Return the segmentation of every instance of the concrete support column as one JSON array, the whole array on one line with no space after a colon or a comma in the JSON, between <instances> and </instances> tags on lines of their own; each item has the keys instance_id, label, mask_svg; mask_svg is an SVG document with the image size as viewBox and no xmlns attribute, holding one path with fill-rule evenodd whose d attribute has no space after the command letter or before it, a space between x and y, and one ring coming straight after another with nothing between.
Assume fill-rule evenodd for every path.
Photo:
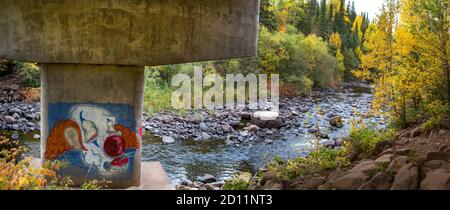
<instances>
[{"instance_id":1,"label":"concrete support column","mask_svg":"<svg viewBox=\"0 0 450 210\"><path fill-rule=\"evenodd\" d=\"M142 125L144 74L144 66L138 66L94 65L84 64L42 64L42 92L41 105L42 121L41 154L42 160L59 160L67 163L65 167L58 171L59 175L71 177L75 185L80 185L89 180L101 180L105 179L111 181L110 187L121 187L138 186L140 181L141 155Z\"/></svg>"}]
</instances>

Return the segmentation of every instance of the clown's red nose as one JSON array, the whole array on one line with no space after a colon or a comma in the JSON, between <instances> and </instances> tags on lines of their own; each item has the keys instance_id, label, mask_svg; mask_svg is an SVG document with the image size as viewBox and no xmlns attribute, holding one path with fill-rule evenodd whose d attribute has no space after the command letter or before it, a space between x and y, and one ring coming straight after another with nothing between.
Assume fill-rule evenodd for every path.
<instances>
[{"instance_id":1,"label":"clown's red nose","mask_svg":"<svg viewBox=\"0 0 450 210\"><path fill-rule=\"evenodd\" d=\"M104 143L104 152L110 156L115 157L120 155L124 153L125 148L123 147L125 146L123 138L119 136L115 135L114 136L110 136L107 138L106 139Z\"/></svg>"}]
</instances>

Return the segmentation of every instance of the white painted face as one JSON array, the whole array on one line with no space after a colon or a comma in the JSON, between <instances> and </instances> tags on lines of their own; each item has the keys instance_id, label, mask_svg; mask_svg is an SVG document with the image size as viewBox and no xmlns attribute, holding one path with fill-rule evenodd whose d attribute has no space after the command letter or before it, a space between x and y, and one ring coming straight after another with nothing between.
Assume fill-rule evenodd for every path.
<instances>
[{"instance_id":1,"label":"white painted face","mask_svg":"<svg viewBox=\"0 0 450 210\"><path fill-rule=\"evenodd\" d=\"M97 106L91 105L80 105L73 108L70 113L70 118L75 121L79 124L82 131L82 138L84 143L89 143L96 139L99 145L103 147L103 142L110 134L114 132L114 126L116 123L116 118L107 110Z\"/></svg>"}]
</instances>

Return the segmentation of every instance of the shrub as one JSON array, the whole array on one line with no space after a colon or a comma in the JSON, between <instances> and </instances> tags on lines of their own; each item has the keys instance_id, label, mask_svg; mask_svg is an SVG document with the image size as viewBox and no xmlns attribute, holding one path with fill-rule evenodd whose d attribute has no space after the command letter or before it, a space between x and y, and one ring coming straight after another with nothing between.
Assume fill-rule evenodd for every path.
<instances>
[{"instance_id":1,"label":"shrub","mask_svg":"<svg viewBox=\"0 0 450 210\"><path fill-rule=\"evenodd\" d=\"M85 182L81 187L80 185L80 190L98 190L103 189L108 187L108 185L112 182L104 180L100 181L96 180L92 180L87 182Z\"/></svg>"},{"instance_id":2,"label":"shrub","mask_svg":"<svg viewBox=\"0 0 450 210\"><path fill-rule=\"evenodd\" d=\"M371 154L375 148L378 142L390 140L392 140L393 135L395 134L395 130L389 129L384 132L369 128L369 127L364 126L359 128L353 126L350 132L351 144L353 150L355 150L367 153L367 154Z\"/></svg>"},{"instance_id":3,"label":"shrub","mask_svg":"<svg viewBox=\"0 0 450 210\"><path fill-rule=\"evenodd\" d=\"M285 161L279 158L273 159L275 160L268 164L269 173L273 174L277 180L281 181L284 180L291 180L296 178L300 176L309 175L322 172L328 170L333 170L339 168L344 168L350 165L350 161L346 157L347 154L345 150L341 149L336 149L322 148L322 147L317 150L313 152L307 157L302 157Z\"/></svg>"},{"instance_id":4,"label":"shrub","mask_svg":"<svg viewBox=\"0 0 450 210\"><path fill-rule=\"evenodd\" d=\"M433 129L438 128L440 123L443 119L444 117L448 116L450 109L448 104L438 101L434 101L434 102L427 105L427 115L428 119L423 123L422 122L421 128L425 131L429 131Z\"/></svg>"},{"instance_id":5,"label":"shrub","mask_svg":"<svg viewBox=\"0 0 450 210\"><path fill-rule=\"evenodd\" d=\"M242 172L240 173L235 175L231 178L225 181L225 183L223 187L223 190L247 190L251 182L252 174L247 172Z\"/></svg>"},{"instance_id":6,"label":"shrub","mask_svg":"<svg viewBox=\"0 0 450 210\"><path fill-rule=\"evenodd\" d=\"M0 136L0 159L1 159L7 162L17 162L23 153L25 153L27 149L19 141L12 140L3 136Z\"/></svg>"},{"instance_id":7,"label":"shrub","mask_svg":"<svg viewBox=\"0 0 450 210\"><path fill-rule=\"evenodd\" d=\"M37 65L32 63L16 62L15 63L14 68L14 72L19 76L22 86L27 87L40 87L40 71Z\"/></svg>"},{"instance_id":8,"label":"shrub","mask_svg":"<svg viewBox=\"0 0 450 210\"><path fill-rule=\"evenodd\" d=\"M145 74L144 95L144 107L147 112L151 114L164 110L171 109L171 94L172 92L168 84L160 78L160 72L153 69L149 70L146 70Z\"/></svg>"}]
</instances>

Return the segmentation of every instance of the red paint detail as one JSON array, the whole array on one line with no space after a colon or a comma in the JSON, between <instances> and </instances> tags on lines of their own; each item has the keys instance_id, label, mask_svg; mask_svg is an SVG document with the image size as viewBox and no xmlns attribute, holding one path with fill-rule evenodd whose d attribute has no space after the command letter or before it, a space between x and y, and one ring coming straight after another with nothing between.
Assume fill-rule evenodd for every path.
<instances>
[{"instance_id":1,"label":"red paint detail","mask_svg":"<svg viewBox=\"0 0 450 210\"><path fill-rule=\"evenodd\" d=\"M112 166L116 166L120 167L128 163L128 159L127 157L125 158L115 158L111 163Z\"/></svg>"},{"instance_id":2,"label":"red paint detail","mask_svg":"<svg viewBox=\"0 0 450 210\"><path fill-rule=\"evenodd\" d=\"M139 134L141 139L143 136L143 127L140 127L139 130Z\"/></svg>"},{"instance_id":3,"label":"red paint detail","mask_svg":"<svg viewBox=\"0 0 450 210\"><path fill-rule=\"evenodd\" d=\"M116 157L124 153L125 149L125 142L123 138L120 136L115 135L107 137L104 143L104 149L105 153L109 155L109 156Z\"/></svg>"}]
</instances>

